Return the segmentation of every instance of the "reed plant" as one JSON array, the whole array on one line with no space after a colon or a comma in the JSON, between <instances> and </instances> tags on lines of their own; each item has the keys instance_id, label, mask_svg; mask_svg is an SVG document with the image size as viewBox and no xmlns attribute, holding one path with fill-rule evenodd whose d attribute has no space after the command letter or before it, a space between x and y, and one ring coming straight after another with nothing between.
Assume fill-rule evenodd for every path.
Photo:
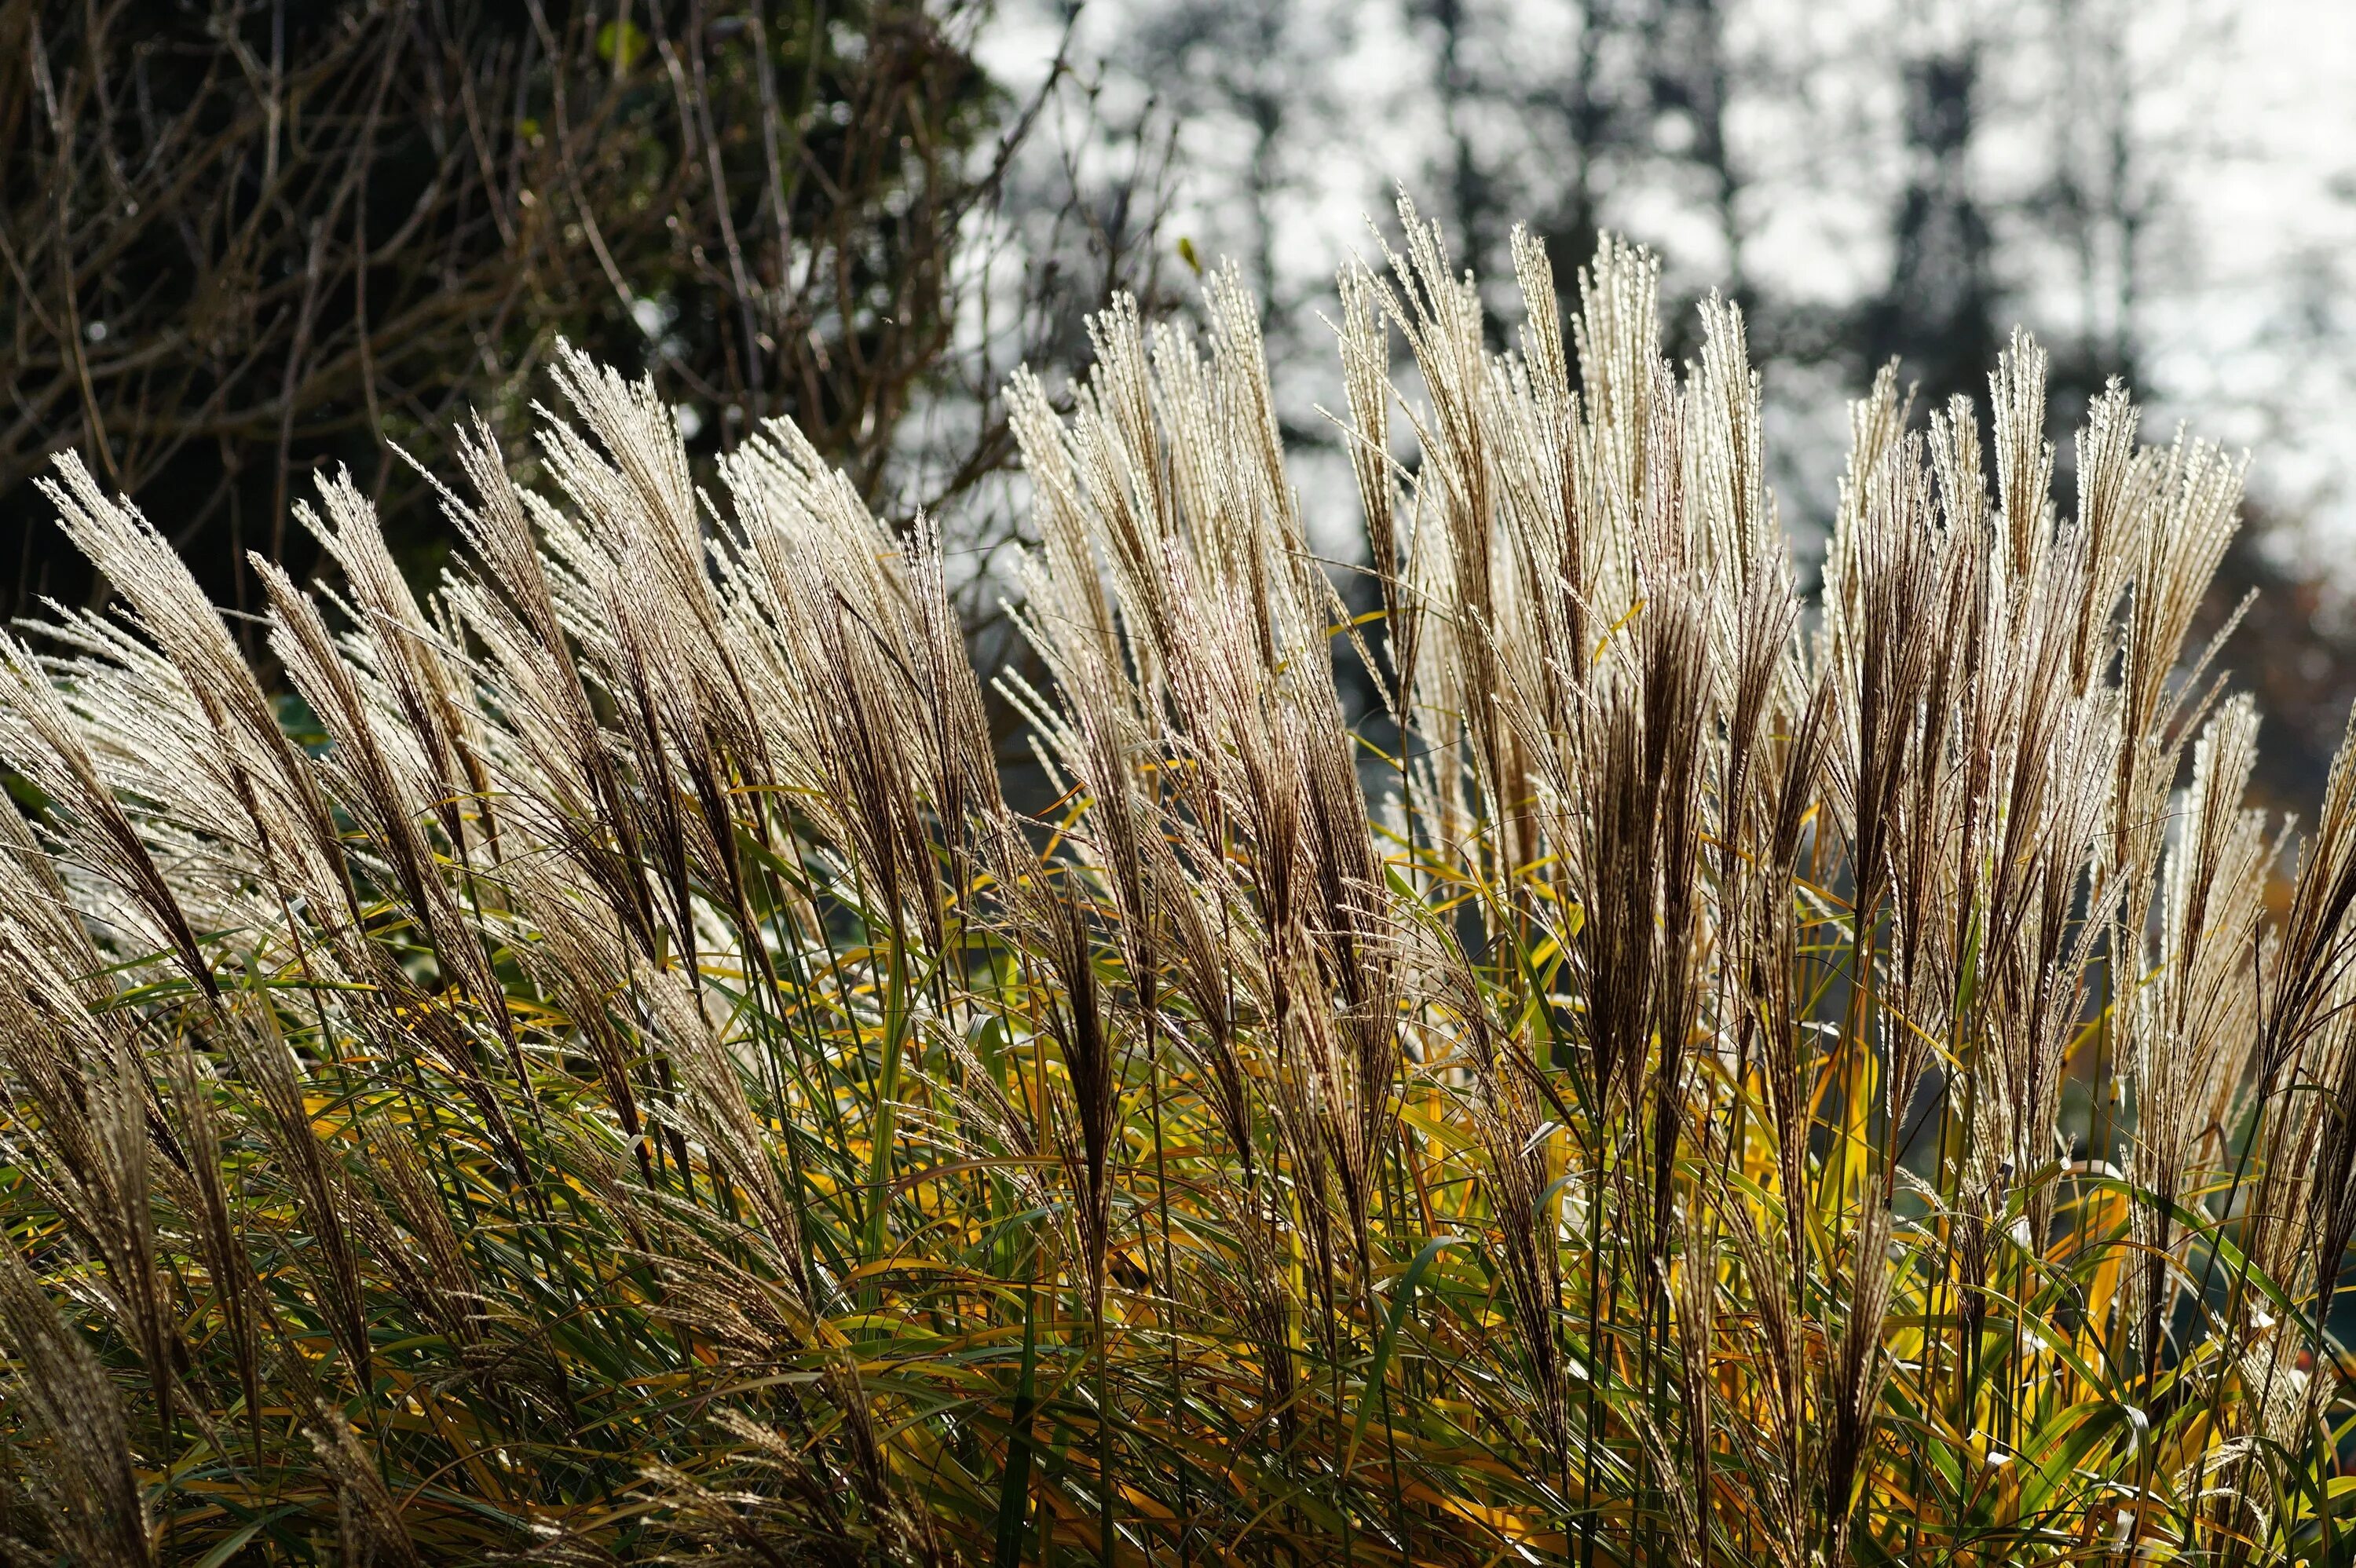
<instances>
[{"instance_id":1,"label":"reed plant","mask_svg":"<svg viewBox=\"0 0 2356 1568\"><path fill-rule=\"evenodd\" d=\"M1819 591L1807 593L1765 475L1759 386L1733 304L1704 304L1697 361L1664 362L1652 258L1606 240L1563 319L1543 249L1515 241L1524 319L1505 354L1435 231L1403 208L1406 252L1341 274L1342 430L1365 534L1362 597L1310 549L1246 293L1215 273L1194 334L1115 304L1065 406L1026 375L1009 392L1036 509L1018 612L1044 676L1004 681L1046 786L1012 804L930 525L896 534L790 424L739 444L706 494L653 389L564 354L530 488L472 431L442 497L464 548L424 598L393 569L365 495L334 477L298 513L337 571L310 591L262 560L275 693L156 528L64 458L49 495L120 607L56 611L0 646L0 1557L29 1563L2347 1563L2356 1546L2335 1296L2356 1208L2356 765L2346 752L2304 840L2244 803L2259 719L2188 639L2237 513L2242 465L2196 440L2147 447L2115 386L2077 436L2073 508L2056 503L2040 350L2016 336L1988 389L1916 421L1890 373L1859 403Z\"/></svg>"}]
</instances>

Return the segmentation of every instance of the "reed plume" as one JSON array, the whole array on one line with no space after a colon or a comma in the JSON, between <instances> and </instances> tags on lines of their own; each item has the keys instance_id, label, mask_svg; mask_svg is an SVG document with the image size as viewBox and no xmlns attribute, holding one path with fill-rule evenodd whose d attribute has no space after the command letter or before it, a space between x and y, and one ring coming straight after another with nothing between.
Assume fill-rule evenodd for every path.
<instances>
[{"instance_id":1,"label":"reed plume","mask_svg":"<svg viewBox=\"0 0 2356 1568\"><path fill-rule=\"evenodd\" d=\"M2356 756L2300 848L2247 799L2261 717L2189 636L2236 520L2243 464L2188 436L2149 447L2123 389L2091 405L2062 505L2037 346L2016 336L1988 388L1918 420L1893 371L1861 398L1817 592L1777 510L1740 309L1709 298L1692 364L1664 358L1655 259L1607 238L1563 304L1542 246L1515 236L1521 323L1501 334L1436 229L1401 204L1402 244L1341 274L1342 435L1364 592L1312 549L1250 297L1215 272L1194 331L1116 301L1067 396L1026 371L1008 394L1035 514L1015 618L1037 659L999 684L1030 766L1007 766L956 613L940 526L890 527L789 423L748 435L701 487L657 394L566 350L530 485L470 427L442 496L461 549L428 592L395 570L365 493L334 475L298 510L337 575L307 588L265 563L267 680L151 524L65 457L49 494L119 607L54 613L0 641L0 1555L89 1563L971 1561L1737 1563L2345 1561L2345 1355L2330 1322L2356 1210Z\"/></svg>"}]
</instances>

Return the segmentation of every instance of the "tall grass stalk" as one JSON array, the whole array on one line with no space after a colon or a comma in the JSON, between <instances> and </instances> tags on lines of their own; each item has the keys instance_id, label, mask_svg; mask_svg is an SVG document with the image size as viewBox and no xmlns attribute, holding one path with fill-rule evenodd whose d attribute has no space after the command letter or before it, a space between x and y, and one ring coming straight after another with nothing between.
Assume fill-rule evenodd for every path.
<instances>
[{"instance_id":1,"label":"tall grass stalk","mask_svg":"<svg viewBox=\"0 0 2356 1568\"><path fill-rule=\"evenodd\" d=\"M2147 447L2118 388L2091 407L2067 507L2055 498L2040 349L2017 336L1979 412L1965 399L1917 423L1890 373L1859 403L1819 592L1806 593L1772 492L1740 312L1712 298L1691 365L1662 359L1654 260L1607 240L1562 320L1543 249L1515 243L1524 312L1507 353L1434 231L1403 207L1406 251L1342 275L1344 432L1376 611L1355 615L1308 544L1248 297L1214 275L1194 335L1116 304L1067 401L1024 374L1009 394L1037 509L1018 614L1044 678L1007 678L1050 804L1012 805L931 528L889 528L789 424L746 439L704 493L655 393L566 353L531 489L470 432L444 501L465 548L422 599L392 568L366 496L338 477L299 512L337 570L307 592L263 563L277 699L159 533L66 457L48 493L121 607L56 611L0 647L0 1555L29 1562L1355 1562L1746 1564L2345 1562L2349 1405L2329 1310L2356 1217L2356 771L2345 753L2303 846L2245 803L2259 718L2187 640L2238 513L2242 465L2190 438Z\"/></svg>"}]
</instances>

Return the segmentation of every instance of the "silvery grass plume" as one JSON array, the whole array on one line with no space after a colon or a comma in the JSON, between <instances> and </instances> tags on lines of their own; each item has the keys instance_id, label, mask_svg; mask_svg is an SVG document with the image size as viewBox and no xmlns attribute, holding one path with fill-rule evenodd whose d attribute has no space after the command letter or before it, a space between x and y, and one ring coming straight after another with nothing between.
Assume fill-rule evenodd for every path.
<instances>
[{"instance_id":1,"label":"silvery grass plume","mask_svg":"<svg viewBox=\"0 0 2356 1568\"><path fill-rule=\"evenodd\" d=\"M332 590L262 567L273 675L264 679L153 526L64 458L48 494L119 599L0 639L0 1529L12 1561L146 1562L1772 1563L2345 1561L2356 1531L2338 1458L2351 1414L2331 1316L2356 1206L2356 765L2344 754L2304 847L2244 801L2260 720L2189 636L2236 520L2242 465L2190 438L2149 447L2116 387L2090 408L2069 506L2055 499L2040 350L2016 336L1988 389L1917 420L1891 373L1860 400L1819 592L1806 593L1772 492L1740 311L1712 298L1693 364L1663 360L1654 259L1607 239L1562 307L1543 248L1515 240L1524 314L1508 351L1436 231L1402 206L1403 249L1341 274L1342 434L1365 533L1363 599L1310 550L1248 295L1216 273L1194 331L1114 304L1067 399L1026 373L1009 392L1037 517L1017 612L1039 675L1002 683L1046 790L1012 800L930 522L888 528L789 423L751 436L701 490L654 390L563 353L531 487L471 428L444 491L459 562L422 596L394 569L366 496L337 476L297 513L336 569Z\"/></svg>"}]
</instances>

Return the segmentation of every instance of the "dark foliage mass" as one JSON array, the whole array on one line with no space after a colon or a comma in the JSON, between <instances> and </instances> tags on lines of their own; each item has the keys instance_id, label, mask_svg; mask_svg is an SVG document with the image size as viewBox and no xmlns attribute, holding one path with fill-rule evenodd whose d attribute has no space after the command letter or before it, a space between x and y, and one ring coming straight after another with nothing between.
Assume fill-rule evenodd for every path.
<instances>
[{"instance_id":1,"label":"dark foliage mass","mask_svg":"<svg viewBox=\"0 0 2356 1568\"><path fill-rule=\"evenodd\" d=\"M958 0L592 5L342 0L330 4L112 0L105 5L0 6L0 549L15 613L43 593L81 601L93 580L49 525L28 479L68 448L159 518L208 589L244 611L260 606L242 553L312 561L287 509L313 470L347 465L381 508L397 552L420 565L445 544L432 496L387 444L444 439L465 409L516 412L561 336L630 369L659 367L668 395L694 403L707 422L693 449L716 453L768 416L791 416L841 462L871 500L894 494L911 408L981 373L951 342L972 287L969 233L1004 193L1009 159L1033 128L1038 101L1014 102L979 70L970 50L981 11ZM926 457L918 500L940 503L1001 466L1012 450L1002 427L976 415ZM1020 277L1000 306L1020 332L1079 280Z\"/></svg>"}]
</instances>

